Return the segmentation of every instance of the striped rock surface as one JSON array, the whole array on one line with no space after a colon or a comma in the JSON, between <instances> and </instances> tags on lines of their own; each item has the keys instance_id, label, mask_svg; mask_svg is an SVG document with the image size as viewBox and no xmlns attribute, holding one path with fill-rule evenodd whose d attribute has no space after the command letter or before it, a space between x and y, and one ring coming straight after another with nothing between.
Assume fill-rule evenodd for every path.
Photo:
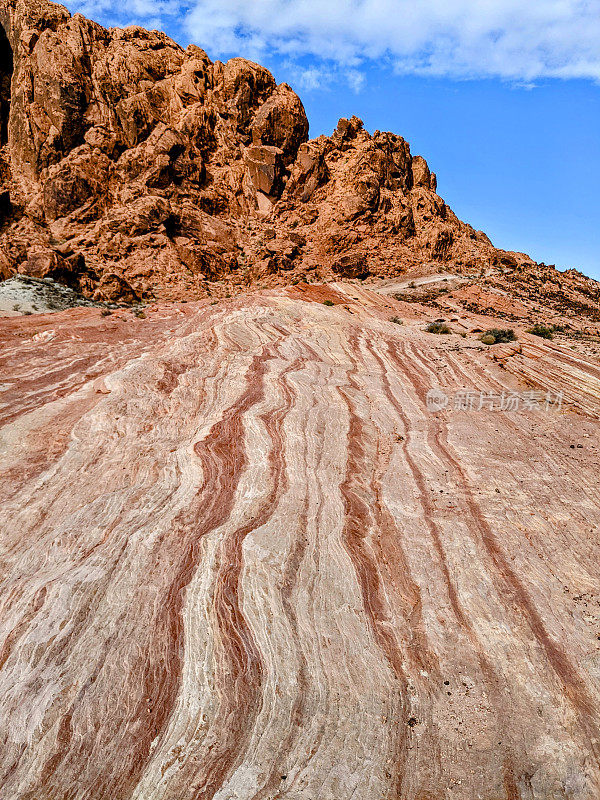
<instances>
[{"instance_id":1,"label":"striped rock surface","mask_svg":"<svg viewBox=\"0 0 600 800\"><path fill-rule=\"evenodd\" d=\"M416 318L397 326L388 320L395 302L353 286L284 289L221 303L157 307L143 319L85 309L2 321L0 368L1 467L0 608L0 797L4 800L385 800L563 800L596 800L600 795L600 565L598 479L600 376L598 364L548 343L524 341L521 353L494 360L475 338L427 335ZM566 392L561 410L426 410L429 388L520 391L535 386Z\"/></svg>"}]
</instances>

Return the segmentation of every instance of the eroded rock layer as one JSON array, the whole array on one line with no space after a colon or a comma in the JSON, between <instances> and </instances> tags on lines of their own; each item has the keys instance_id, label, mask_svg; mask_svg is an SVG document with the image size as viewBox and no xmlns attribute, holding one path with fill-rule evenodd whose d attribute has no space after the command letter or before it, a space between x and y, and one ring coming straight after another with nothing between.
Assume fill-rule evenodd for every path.
<instances>
[{"instance_id":1,"label":"eroded rock layer","mask_svg":"<svg viewBox=\"0 0 600 800\"><path fill-rule=\"evenodd\" d=\"M485 349L471 331L482 318L463 316L453 325L467 335L433 336L422 331L431 310L341 283L334 286L300 286L225 302L155 306L141 319L124 310L103 317L97 308L9 319L2 322L0 608L0 781L2 796L14 800L190 800L205 799L384 800L595 800L600 794L600 636L598 471L600 395L599 358L519 332L518 345ZM562 409L428 412L424 398L432 386L451 394L463 388L498 393L539 389L565 392ZM389 320L401 312L404 325Z\"/></svg>"}]
</instances>

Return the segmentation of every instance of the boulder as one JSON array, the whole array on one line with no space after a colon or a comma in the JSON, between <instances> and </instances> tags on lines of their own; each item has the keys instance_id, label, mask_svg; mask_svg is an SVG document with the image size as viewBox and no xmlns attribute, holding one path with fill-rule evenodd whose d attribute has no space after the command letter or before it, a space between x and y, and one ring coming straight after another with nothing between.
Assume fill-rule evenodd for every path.
<instances>
[{"instance_id":1,"label":"boulder","mask_svg":"<svg viewBox=\"0 0 600 800\"><path fill-rule=\"evenodd\" d=\"M345 118L340 118L332 138L337 145L347 142L355 138L357 134L363 127L363 122L359 117L354 116L349 120Z\"/></svg>"},{"instance_id":2,"label":"boulder","mask_svg":"<svg viewBox=\"0 0 600 800\"><path fill-rule=\"evenodd\" d=\"M250 129L254 143L280 148L283 152L285 162L289 163L295 157L299 147L307 138L309 126L303 105L299 98L287 84L281 84L269 98L258 110L252 122Z\"/></svg>"},{"instance_id":3,"label":"boulder","mask_svg":"<svg viewBox=\"0 0 600 800\"><path fill-rule=\"evenodd\" d=\"M94 299L98 301L114 301L119 300L132 303L140 300L140 294L136 291L125 277L114 272L106 272L101 278L98 286L94 293Z\"/></svg>"},{"instance_id":4,"label":"boulder","mask_svg":"<svg viewBox=\"0 0 600 800\"><path fill-rule=\"evenodd\" d=\"M287 259L292 260L299 254L300 250L299 244L291 238L275 238L271 240L265 245L265 249L272 254L284 257Z\"/></svg>"},{"instance_id":5,"label":"boulder","mask_svg":"<svg viewBox=\"0 0 600 800\"><path fill-rule=\"evenodd\" d=\"M125 206L113 210L103 221L103 229L107 232L116 232L132 236L139 236L155 230L166 222L172 214L172 210L170 202L165 197L149 195L134 200Z\"/></svg>"},{"instance_id":6,"label":"boulder","mask_svg":"<svg viewBox=\"0 0 600 800\"><path fill-rule=\"evenodd\" d=\"M274 146L254 145L245 149L244 161L248 174L256 191L261 192L268 196L277 196L283 188L282 179L284 173L283 150Z\"/></svg>"},{"instance_id":7,"label":"boulder","mask_svg":"<svg viewBox=\"0 0 600 800\"><path fill-rule=\"evenodd\" d=\"M69 272L71 271L67 262L54 250L50 248L34 247L29 252L27 260L19 266L18 272L29 277L42 278L53 277L62 272Z\"/></svg>"},{"instance_id":8,"label":"boulder","mask_svg":"<svg viewBox=\"0 0 600 800\"><path fill-rule=\"evenodd\" d=\"M10 259L8 257L1 249L0 252L0 281L6 280L13 276L14 272L14 269Z\"/></svg>"},{"instance_id":9,"label":"boulder","mask_svg":"<svg viewBox=\"0 0 600 800\"><path fill-rule=\"evenodd\" d=\"M216 62L214 71L215 95L217 100L221 101L238 130L246 131L249 124L257 108L263 104L276 88L276 83L270 72L260 65L242 58L232 58L225 65Z\"/></svg>"},{"instance_id":10,"label":"boulder","mask_svg":"<svg viewBox=\"0 0 600 800\"><path fill-rule=\"evenodd\" d=\"M359 279L365 279L370 273L368 267L367 260L364 254L358 253L347 253L336 259L332 264L332 271L341 277Z\"/></svg>"},{"instance_id":11,"label":"boulder","mask_svg":"<svg viewBox=\"0 0 600 800\"><path fill-rule=\"evenodd\" d=\"M412 159L412 165L411 165L413 181L413 186L423 186L429 188L430 180L430 172L427 163L423 157L419 156L414 156Z\"/></svg>"},{"instance_id":12,"label":"boulder","mask_svg":"<svg viewBox=\"0 0 600 800\"><path fill-rule=\"evenodd\" d=\"M112 164L106 154L86 144L75 150L50 169L42 190L44 212L47 220L52 221L68 215L88 201L105 200Z\"/></svg>"},{"instance_id":13,"label":"boulder","mask_svg":"<svg viewBox=\"0 0 600 800\"><path fill-rule=\"evenodd\" d=\"M286 186L286 196L306 202L311 198L316 190L327 181L329 174L325 155L325 148L312 141L301 145L292 168L290 178Z\"/></svg>"}]
</instances>

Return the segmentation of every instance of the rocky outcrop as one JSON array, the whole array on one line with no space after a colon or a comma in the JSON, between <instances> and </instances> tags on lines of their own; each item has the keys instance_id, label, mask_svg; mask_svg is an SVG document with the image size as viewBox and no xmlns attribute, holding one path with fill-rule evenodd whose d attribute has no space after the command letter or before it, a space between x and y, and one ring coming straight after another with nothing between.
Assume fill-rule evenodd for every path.
<instances>
[{"instance_id":1,"label":"rocky outcrop","mask_svg":"<svg viewBox=\"0 0 600 800\"><path fill-rule=\"evenodd\" d=\"M407 142L391 133L367 134L359 119L341 120L333 135L308 141L308 124L302 103L289 86L277 83L265 68L240 58L212 63L204 51L193 45L184 50L163 33L135 28L109 30L46 0L0 0L0 194L7 199L0 211L1 275L32 270L39 251L56 250L56 258L70 258L69 282L90 297L113 299L102 276L118 274L139 297L188 298L206 295L211 283L233 290L254 281L278 282L279 270L265 249L269 228L276 227L282 239L295 230L307 242L285 265L283 281L315 273L327 276L341 260L365 263L364 274L390 275L425 262L438 262L470 269L489 266L505 259L517 265L531 263L525 256L497 252L485 236L459 221L436 193L436 180L422 157L411 155ZM190 225L190 207L201 213ZM216 225L221 232L217 242L210 232Z\"/></svg>"},{"instance_id":2,"label":"rocky outcrop","mask_svg":"<svg viewBox=\"0 0 600 800\"><path fill-rule=\"evenodd\" d=\"M85 292L106 298L104 274L118 274L135 286L140 296L199 292L197 279L216 279L236 268L240 247L238 223L259 209L261 192L274 204L283 188L282 180L309 128L300 100L287 85L277 86L268 71L243 59L213 64L203 51L193 45L184 50L162 33L133 28L109 31L79 15L72 16L62 7L39 0L2 0L0 18L4 33L0 71L0 109L4 126L5 185L16 213L2 227L2 243L12 270L30 271L38 249L68 248L79 262L78 283ZM5 91L12 72L9 115ZM217 243L211 233L216 226L221 230ZM188 209L197 209L191 225Z\"/></svg>"}]
</instances>

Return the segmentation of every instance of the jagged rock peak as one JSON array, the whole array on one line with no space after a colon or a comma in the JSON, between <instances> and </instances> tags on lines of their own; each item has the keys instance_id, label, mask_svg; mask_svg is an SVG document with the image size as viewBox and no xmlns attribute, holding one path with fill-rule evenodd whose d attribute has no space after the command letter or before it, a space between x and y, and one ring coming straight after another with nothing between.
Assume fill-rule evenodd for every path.
<instances>
[{"instance_id":1,"label":"jagged rock peak","mask_svg":"<svg viewBox=\"0 0 600 800\"><path fill-rule=\"evenodd\" d=\"M436 179L421 156L412 156L407 142L392 133L366 133L359 118L341 119L333 135L308 141L308 121L300 99L287 84L278 84L267 69L241 58L212 63L205 51L192 44L185 50L163 33L135 27L111 30L45 0L0 0L0 137L0 277L19 271L36 276L52 275L93 298L195 297L207 293L210 282L221 281L233 288L255 282L276 282L298 276L345 271L344 264L353 264L349 274L376 274L392 274L428 260L468 267L498 263L499 255L485 236L460 222L436 193ZM510 255L509 262L522 263L523 258Z\"/></svg>"}]
</instances>

